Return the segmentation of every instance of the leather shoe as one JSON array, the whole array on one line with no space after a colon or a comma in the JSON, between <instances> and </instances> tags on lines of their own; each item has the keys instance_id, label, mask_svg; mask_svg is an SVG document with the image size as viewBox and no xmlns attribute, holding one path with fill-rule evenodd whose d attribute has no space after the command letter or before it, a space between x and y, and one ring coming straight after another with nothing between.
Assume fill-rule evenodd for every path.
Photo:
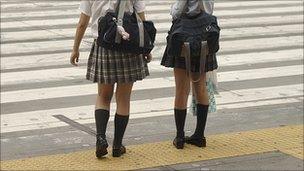
<instances>
[{"instance_id":1,"label":"leather shoe","mask_svg":"<svg viewBox=\"0 0 304 171\"><path fill-rule=\"evenodd\" d=\"M126 149L125 146L122 145L120 148L114 147L113 146L112 155L114 157L119 157L124 154L126 153Z\"/></svg>"},{"instance_id":2,"label":"leather shoe","mask_svg":"<svg viewBox=\"0 0 304 171\"><path fill-rule=\"evenodd\" d=\"M198 138L193 136L187 137L186 135L185 139L185 143L194 145L198 147L206 147L206 138L204 137L202 138Z\"/></svg>"},{"instance_id":3,"label":"leather shoe","mask_svg":"<svg viewBox=\"0 0 304 171\"><path fill-rule=\"evenodd\" d=\"M173 142L173 145L178 149L183 149L184 147L184 142L185 144L184 138L176 137Z\"/></svg>"},{"instance_id":4,"label":"leather shoe","mask_svg":"<svg viewBox=\"0 0 304 171\"><path fill-rule=\"evenodd\" d=\"M108 154L107 148L108 146L107 140L104 138L100 136L98 136L96 142L96 156L97 158L101 158L105 155Z\"/></svg>"}]
</instances>

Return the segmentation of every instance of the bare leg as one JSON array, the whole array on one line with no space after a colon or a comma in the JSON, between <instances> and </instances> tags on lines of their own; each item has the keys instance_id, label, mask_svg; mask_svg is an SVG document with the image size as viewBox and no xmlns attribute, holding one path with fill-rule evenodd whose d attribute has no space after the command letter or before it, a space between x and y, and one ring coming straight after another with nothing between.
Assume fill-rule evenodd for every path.
<instances>
[{"instance_id":1,"label":"bare leg","mask_svg":"<svg viewBox=\"0 0 304 171\"><path fill-rule=\"evenodd\" d=\"M183 149L184 147L184 128L187 111L187 105L188 97L190 89L190 82L185 70L176 68L174 70L176 88L175 99L175 105L174 114L176 127L177 133L176 131L176 136L173 142L174 146L178 149Z\"/></svg>"},{"instance_id":2,"label":"bare leg","mask_svg":"<svg viewBox=\"0 0 304 171\"><path fill-rule=\"evenodd\" d=\"M114 134L113 148L112 153L113 157L119 157L126 152L126 149L122 144L123 137L129 120L130 106L131 90L132 92L133 83L128 83L124 84L118 84L117 86L116 93L116 97L117 109L114 122L115 129Z\"/></svg>"},{"instance_id":3,"label":"bare leg","mask_svg":"<svg viewBox=\"0 0 304 171\"><path fill-rule=\"evenodd\" d=\"M175 81L176 88L175 93L175 108L178 109L186 109L187 107L188 96L190 91L190 81L187 75L185 70L183 69L176 68L174 69Z\"/></svg>"},{"instance_id":4,"label":"bare leg","mask_svg":"<svg viewBox=\"0 0 304 171\"><path fill-rule=\"evenodd\" d=\"M194 94L196 98L198 104L202 104L207 105L209 104L208 94L206 86L206 74L202 74L201 77L200 81L195 83L192 83L193 91L194 89Z\"/></svg>"},{"instance_id":5,"label":"bare leg","mask_svg":"<svg viewBox=\"0 0 304 171\"><path fill-rule=\"evenodd\" d=\"M193 83L193 87L194 89L197 102L196 108L197 110L197 121L196 128L194 134L190 137L186 137L185 139L186 143L189 143L195 145L199 147L205 147L206 145L206 140L204 134L205 129L206 125L208 110L209 105L208 94L206 86L206 74L202 74L201 76L201 80L199 82L195 83Z\"/></svg>"},{"instance_id":6,"label":"bare leg","mask_svg":"<svg viewBox=\"0 0 304 171\"><path fill-rule=\"evenodd\" d=\"M117 112L119 115L128 116L130 112L130 104L131 92L133 87L133 83L129 83L125 84L119 84L117 85L116 94Z\"/></svg>"},{"instance_id":7,"label":"bare leg","mask_svg":"<svg viewBox=\"0 0 304 171\"><path fill-rule=\"evenodd\" d=\"M109 120L110 112L109 112L111 100L113 95L113 89L114 85L106 84L98 84L98 93L96 101L95 112L96 133L96 158L100 158L108 153L107 149L108 145L107 141L106 140L106 132L108 120Z\"/></svg>"},{"instance_id":8,"label":"bare leg","mask_svg":"<svg viewBox=\"0 0 304 171\"><path fill-rule=\"evenodd\" d=\"M114 86L113 84L98 84L98 93L96 101L95 109L101 109L110 110L110 104L113 96Z\"/></svg>"}]
</instances>

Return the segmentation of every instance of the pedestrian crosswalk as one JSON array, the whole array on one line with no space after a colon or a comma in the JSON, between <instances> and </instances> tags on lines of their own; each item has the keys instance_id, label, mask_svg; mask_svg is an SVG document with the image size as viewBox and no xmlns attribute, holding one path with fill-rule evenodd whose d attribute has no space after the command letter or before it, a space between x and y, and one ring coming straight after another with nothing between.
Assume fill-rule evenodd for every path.
<instances>
[{"instance_id":1,"label":"pedestrian crosswalk","mask_svg":"<svg viewBox=\"0 0 304 171\"><path fill-rule=\"evenodd\" d=\"M69 56L73 43L73 39L79 15L78 5L80 1L74 0L59 1L17 0L2 0L1 6L1 133L9 133L68 126L52 115L63 115L82 124L94 123L93 115L95 95L97 91L97 86L85 80L86 64L92 40L88 29L81 47L80 67L74 67L69 64ZM264 1L224 1L216 2L214 14L219 17L219 23L222 28L221 43L221 49L218 55L220 94L216 96L219 112L228 109L238 109L283 104L294 104L303 103L303 2L299 0L281 1L268 0ZM142 118L147 118L172 115L174 95L174 78L171 69L160 66L160 62L166 43L165 37L170 26L169 8L173 1L147 0L147 18L154 21L158 30L156 47L153 51L154 61L149 64L151 76L144 81L135 83L131 106L131 119ZM115 113L115 101L113 101L111 113Z\"/></svg>"}]
</instances>

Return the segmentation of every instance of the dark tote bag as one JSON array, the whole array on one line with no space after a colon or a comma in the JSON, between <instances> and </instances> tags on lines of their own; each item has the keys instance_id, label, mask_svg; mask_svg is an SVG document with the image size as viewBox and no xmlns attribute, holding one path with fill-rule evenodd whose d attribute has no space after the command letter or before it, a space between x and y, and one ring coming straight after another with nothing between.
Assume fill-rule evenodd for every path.
<instances>
[{"instance_id":1,"label":"dark tote bag","mask_svg":"<svg viewBox=\"0 0 304 171\"><path fill-rule=\"evenodd\" d=\"M186 15L184 15L179 18L174 20L167 39L169 47L167 53L171 56L181 56L182 47L185 42L189 42L191 46L191 50L192 56L200 57L201 52L200 48L202 43L200 42L207 41L209 54L215 54L219 49L219 44L220 28L218 25L217 18L214 16L207 13L203 11L199 14L197 16L189 17Z\"/></svg>"},{"instance_id":2,"label":"dark tote bag","mask_svg":"<svg viewBox=\"0 0 304 171\"><path fill-rule=\"evenodd\" d=\"M155 38L156 34L156 29L152 21L142 21L134 9L133 14L125 13L126 0L120 0L116 12L109 12L103 17L99 18L98 29L98 36L97 41L98 45L106 49L124 52L124 53L143 54L149 54L154 47ZM122 26L125 30L131 37L127 40L122 39L120 34L118 34L117 30L117 26Z\"/></svg>"},{"instance_id":3,"label":"dark tote bag","mask_svg":"<svg viewBox=\"0 0 304 171\"><path fill-rule=\"evenodd\" d=\"M203 11L201 13L195 16L190 16L184 15L174 20L171 28L167 37L167 41L168 47L166 52L168 56L175 57L185 57L186 69L187 75L190 75L190 73L195 73L198 79L194 80L190 77L193 82L198 82L200 77L201 73L204 73L206 60L207 56L211 54L215 54L219 49L219 44L220 28L218 25L217 18ZM199 62L200 68L198 72L193 72L193 69L191 69L191 63L195 63L195 61Z\"/></svg>"}]
</instances>

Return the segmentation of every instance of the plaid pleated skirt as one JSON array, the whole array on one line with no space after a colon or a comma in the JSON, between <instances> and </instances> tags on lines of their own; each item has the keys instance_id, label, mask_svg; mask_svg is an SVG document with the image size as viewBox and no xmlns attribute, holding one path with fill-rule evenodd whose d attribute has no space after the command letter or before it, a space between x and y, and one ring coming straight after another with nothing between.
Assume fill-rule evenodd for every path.
<instances>
[{"instance_id":1,"label":"plaid pleated skirt","mask_svg":"<svg viewBox=\"0 0 304 171\"><path fill-rule=\"evenodd\" d=\"M135 82L139 80L142 80L149 75L149 72L146 60L144 58L142 55L137 55L108 50L98 46L96 40L94 40L88 60L87 69L86 79L94 82L105 84L126 83L130 83Z\"/></svg>"}]
</instances>

